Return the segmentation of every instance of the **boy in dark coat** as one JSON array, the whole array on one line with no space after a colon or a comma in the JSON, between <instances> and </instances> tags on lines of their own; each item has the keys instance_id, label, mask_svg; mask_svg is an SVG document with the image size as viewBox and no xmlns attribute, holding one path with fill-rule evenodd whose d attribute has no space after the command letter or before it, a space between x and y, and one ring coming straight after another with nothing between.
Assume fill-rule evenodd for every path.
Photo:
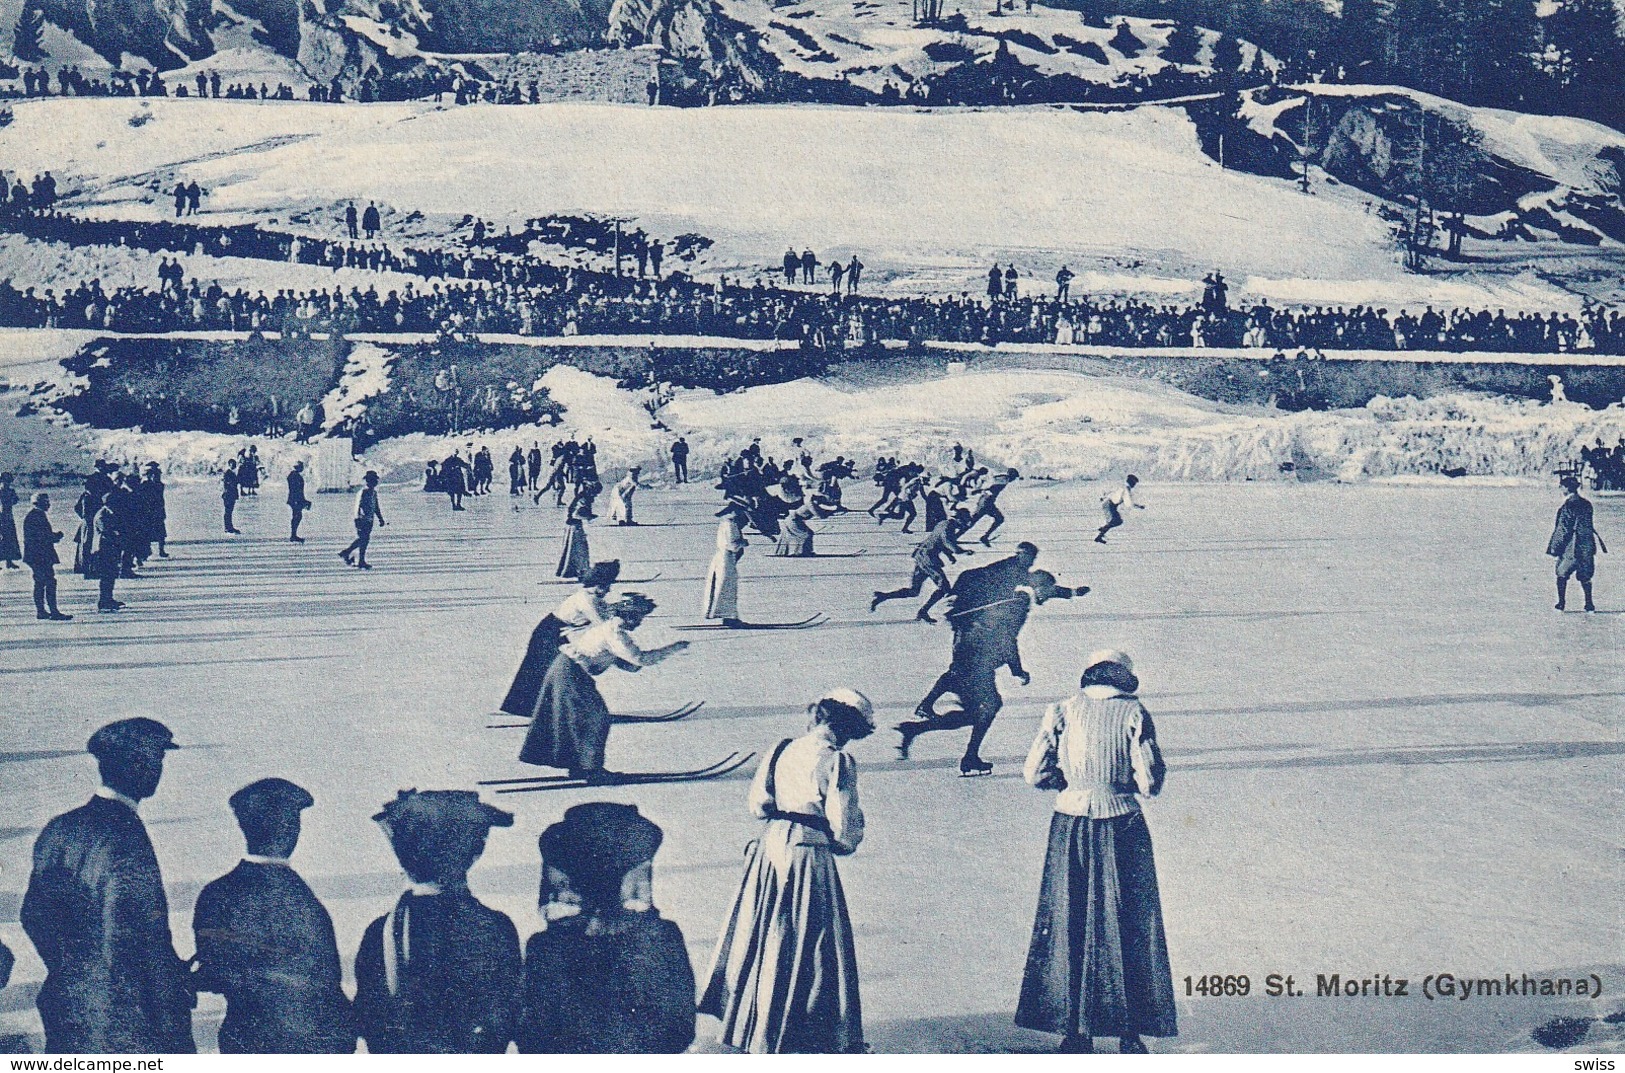
<instances>
[{"instance_id":1,"label":"boy in dark coat","mask_svg":"<svg viewBox=\"0 0 1625 1073\"><path fill-rule=\"evenodd\" d=\"M390 913L371 922L356 957L356 1016L370 1053L502 1053L513 1037L521 973L518 935L509 917L478 902L467 888L467 872L483 852L490 827L511 827L513 815L482 803L473 791L403 791L374 818L384 829L411 883Z\"/></svg>"},{"instance_id":2,"label":"boy in dark coat","mask_svg":"<svg viewBox=\"0 0 1625 1073\"><path fill-rule=\"evenodd\" d=\"M170 936L168 904L160 868L136 806L155 792L161 779L165 752L177 748L169 729L151 718L131 718L108 724L92 735L86 748L97 759L102 785L88 803L48 822L35 844L32 873L20 913L21 924L45 963L48 975L36 999L49 1053L195 1053L189 1014L195 1000Z\"/></svg>"},{"instance_id":3,"label":"boy in dark coat","mask_svg":"<svg viewBox=\"0 0 1625 1073\"><path fill-rule=\"evenodd\" d=\"M1567 494L1557 513L1553 532L1548 543L1547 554L1556 558L1557 610L1565 611L1568 581L1572 576L1579 580L1584 596L1584 611L1595 612L1592 583L1599 539L1595 531L1593 505L1579 493L1579 479L1566 475L1560 483Z\"/></svg>"},{"instance_id":4,"label":"boy in dark coat","mask_svg":"<svg viewBox=\"0 0 1625 1073\"><path fill-rule=\"evenodd\" d=\"M315 802L306 790L284 779L268 777L240 789L229 802L245 838L248 854L232 871L204 887L197 900L193 923L196 938L195 985L226 996L227 1012L218 1034L221 1053L351 1053L358 1038L349 1002L342 989L342 970L330 915L289 862L301 831L300 813Z\"/></svg>"},{"instance_id":5,"label":"boy in dark coat","mask_svg":"<svg viewBox=\"0 0 1625 1073\"><path fill-rule=\"evenodd\" d=\"M562 821L545 830L539 843L543 859L542 909L551 923L531 938L526 947L523 1012L517 1036L521 1053L681 1053L695 1037L695 982L681 930L651 905L652 861L664 834L629 804L588 803L568 808Z\"/></svg>"},{"instance_id":6,"label":"boy in dark coat","mask_svg":"<svg viewBox=\"0 0 1625 1073\"><path fill-rule=\"evenodd\" d=\"M312 504L305 495L304 461L295 462L287 477L287 504L290 510L290 542L301 543L306 541L298 534L304 511L311 509Z\"/></svg>"}]
</instances>

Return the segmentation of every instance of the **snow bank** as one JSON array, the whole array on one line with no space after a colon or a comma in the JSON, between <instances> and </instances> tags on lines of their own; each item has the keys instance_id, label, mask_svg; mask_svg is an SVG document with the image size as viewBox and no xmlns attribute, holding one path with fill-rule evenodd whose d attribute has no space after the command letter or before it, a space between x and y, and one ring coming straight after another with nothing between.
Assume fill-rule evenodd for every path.
<instances>
[{"instance_id":1,"label":"snow bank","mask_svg":"<svg viewBox=\"0 0 1625 1073\"><path fill-rule=\"evenodd\" d=\"M759 387L724 395L698 390L681 391L658 413L663 429L652 422L644 393L619 389L612 379L557 365L537 381L566 409L562 423L451 437L415 435L388 440L368 450L365 462L392 480L415 479L425 460L484 445L503 458L515 446L572 435L595 440L606 477L639 463L651 477L668 472L666 449L678 433L690 440L697 474L760 436L769 454L788 456L792 437L802 437L817 456L847 455L865 464L884 453L944 464L949 445L962 442L993 463L1018 466L1027 476L1064 480L1115 477L1127 471L1168 481L1435 479L1449 469L1486 479L1544 478L1596 439L1611 444L1625 437L1625 405L1599 411L1569 402L1546 403L1464 392L1424 399L1379 397L1360 409L1299 413L1215 403L1155 382L1069 371L1014 369L900 375L877 371ZM101 455L125 461L157 460L179 478L213 475L225 458L252 441L274 474L315 452L292 441L208 434L79 429ZM325 400L331 425L359 409L364 400L388 389L388 357L381 349L359 345L339 388Z\"/></svg>"},{"instance_id":2,"label":"snow bank","mask_svg":"<svg viewBox=\"0 0 1625 1073\"><path fill-rule=\"evenodd\" d=\"M396 355L370 343L362 342L352 347L338 384L322 401L324 417L324 429L331 430L363 413L369 400L387 392L390 386L389 372Z\"/></svg>"}]
</instances>

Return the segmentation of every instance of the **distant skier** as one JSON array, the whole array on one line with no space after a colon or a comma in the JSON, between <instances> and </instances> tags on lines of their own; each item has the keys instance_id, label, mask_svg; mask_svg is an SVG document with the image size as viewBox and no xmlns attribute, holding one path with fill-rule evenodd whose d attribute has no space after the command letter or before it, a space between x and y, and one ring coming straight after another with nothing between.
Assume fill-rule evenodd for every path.
<instances>
[{"instance_id":1,"label":"distant skier","mask_svg":"<svg viewBox=\"0 0 1625 1073\"><path fill-rule=\"evenodd\" d=\"M1094 539L1095 543L1106 544L1105 536L1111 530L1125 524L1121 511L1125 506L1144 510L1144 506L1133 501L1132 494L1140 480L1132 474L1127 477L1123 486L1102 496L1101 505L1105 520Z\"/></svg>"}]
</instances>

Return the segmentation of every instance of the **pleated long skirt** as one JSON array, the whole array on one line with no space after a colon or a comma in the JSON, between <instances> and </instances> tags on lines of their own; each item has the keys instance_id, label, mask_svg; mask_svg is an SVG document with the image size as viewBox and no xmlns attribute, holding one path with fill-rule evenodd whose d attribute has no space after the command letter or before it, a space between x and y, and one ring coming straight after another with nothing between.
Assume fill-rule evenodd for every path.
<instances>
[{"instance_id":1,"label":"pleated long skirt","mask_svg":"<svg viewBox=\"0 0 1625 1073\"><path fill-rule=\"evenodd\" d=\"M722 1020L721 1043L751 1053L858 1053L864 1049L854 937L833 853L826 845L803 845L806 830L790 820L771 820L760 839L747 847L744 877L718 943L699 1010Z\"/></svg>"},{"instance_id":2,"label":"pleated long skirt","mask_svg":"<svg viewBox=\"0 0 1625 1073\"><path fill-rule=\"evenodd\" d=\"M563 653L558 653L543 679L533 719L519 757L523 763L560 768L577 772L603 771L607 741L612 724L612 717L592 675Z\"/></svg>"},{"instance_id":3,"label":"pleated long skirt","mask_svg":"<svg viewBox=\"0 0 1625 1073\"><path fill-rule=\"evenodd\" d=\"M1036 918L1015 1020L1017 1026L1060 1035L1171 1037L1177 1035L1174 997L1150 833L1142 813L1101 820L1056 813L1053 817Z\"/></svg>"},{"instance_id":4,"label":"pleated long skirt","mask_svg":"<svg viewBox=\"0 0 1625 1073\"><path fill-rule=\"evenodd\" d=\"M556 575L561 578L579 579L585 577L591 568L591 558L584 523L578 519L572 519L567 525L567 533Z\"/></svg>"},{"instance_id":5,"label":"pleated long skirt","mask_svg":"<svg viewBox=\"0 0 1625 1073\"><path fill-rule=\"evenodd\" d=\"M736 556L732 552L719 550L714 555L708 571L703 616L707 620L735 618L739 617L738 604L739 575Z\"/></svg>"}]
</instances>

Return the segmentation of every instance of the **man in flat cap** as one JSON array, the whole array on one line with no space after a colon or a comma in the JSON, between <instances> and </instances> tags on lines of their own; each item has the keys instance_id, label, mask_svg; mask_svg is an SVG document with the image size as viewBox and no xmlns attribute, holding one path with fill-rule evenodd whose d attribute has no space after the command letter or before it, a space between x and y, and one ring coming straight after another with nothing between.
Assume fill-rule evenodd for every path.
<instances>
[{"instance_id":1,"label":"man in flat cap","mask_svg":"<svg viewBox=\"0 0 1625 1073\"><path fill-rule=\"evenodd\" d=\"M507 916L478 902L467 888L467 873L484 849L490 828L512 826L512 814L482 803L473 791L403 791L373 819L383 827L410 882L391 912L373 921L366 931L356 958L356 1015L370 1053L502 1053L513 1037L521 974L517 929Z\"/></svg>"},{"instance_id":2,"label":"man in flat cap","mask_svg":"<svg viewBox=\"0 0 1625 1073\"><path fill-rule=\"evenodd\" d=\"M228 800L245 838L247 855L231 872L205 886L197 900L193 923L196 938L195 987L225 995L228 1010L218 1033L221 1053L352 1053L357 1039L350 1003L342 989L342 970L331 917L289 861L301 834L301 813L315 802L306 790L283 778L266 778L245 786Z\"/></svg>"},{"instance_id":3,"label":"man in flat cap","mask_svg":"<svg viewBox=\"0 0 1625 1073\"><path fill-rule=\"evenodd\" d=\"M130 718L107 724L90 737L87 750L97 759L102 785L88 803L49 821L35 844L32 873L21 911L21 923L49 971L37 998L48 1053L194 1053L190 1013L195 997L188 984L185 964L176 956L169 927L167 898L155 853L136 807L159 787L165 751L177 748L169 728L149 718Z\"/></svg>"},{"instance_id":4,"label":"man in flat cap","mask_svg":"<svg viewBox=\"0 0 1625 1073\"><path fill-rule=\"evenodd\" d=\"M695 980L682 933L675 922L664 919L652 903L652 862L664 836L660 828L630 804L590 803L572 806L539 840L543 861L542 905L552 924L531 937L526 948L523 1012L516 1040L522 1053L681 1053L695 1039Z\"/></svg>"}]
</instances>

